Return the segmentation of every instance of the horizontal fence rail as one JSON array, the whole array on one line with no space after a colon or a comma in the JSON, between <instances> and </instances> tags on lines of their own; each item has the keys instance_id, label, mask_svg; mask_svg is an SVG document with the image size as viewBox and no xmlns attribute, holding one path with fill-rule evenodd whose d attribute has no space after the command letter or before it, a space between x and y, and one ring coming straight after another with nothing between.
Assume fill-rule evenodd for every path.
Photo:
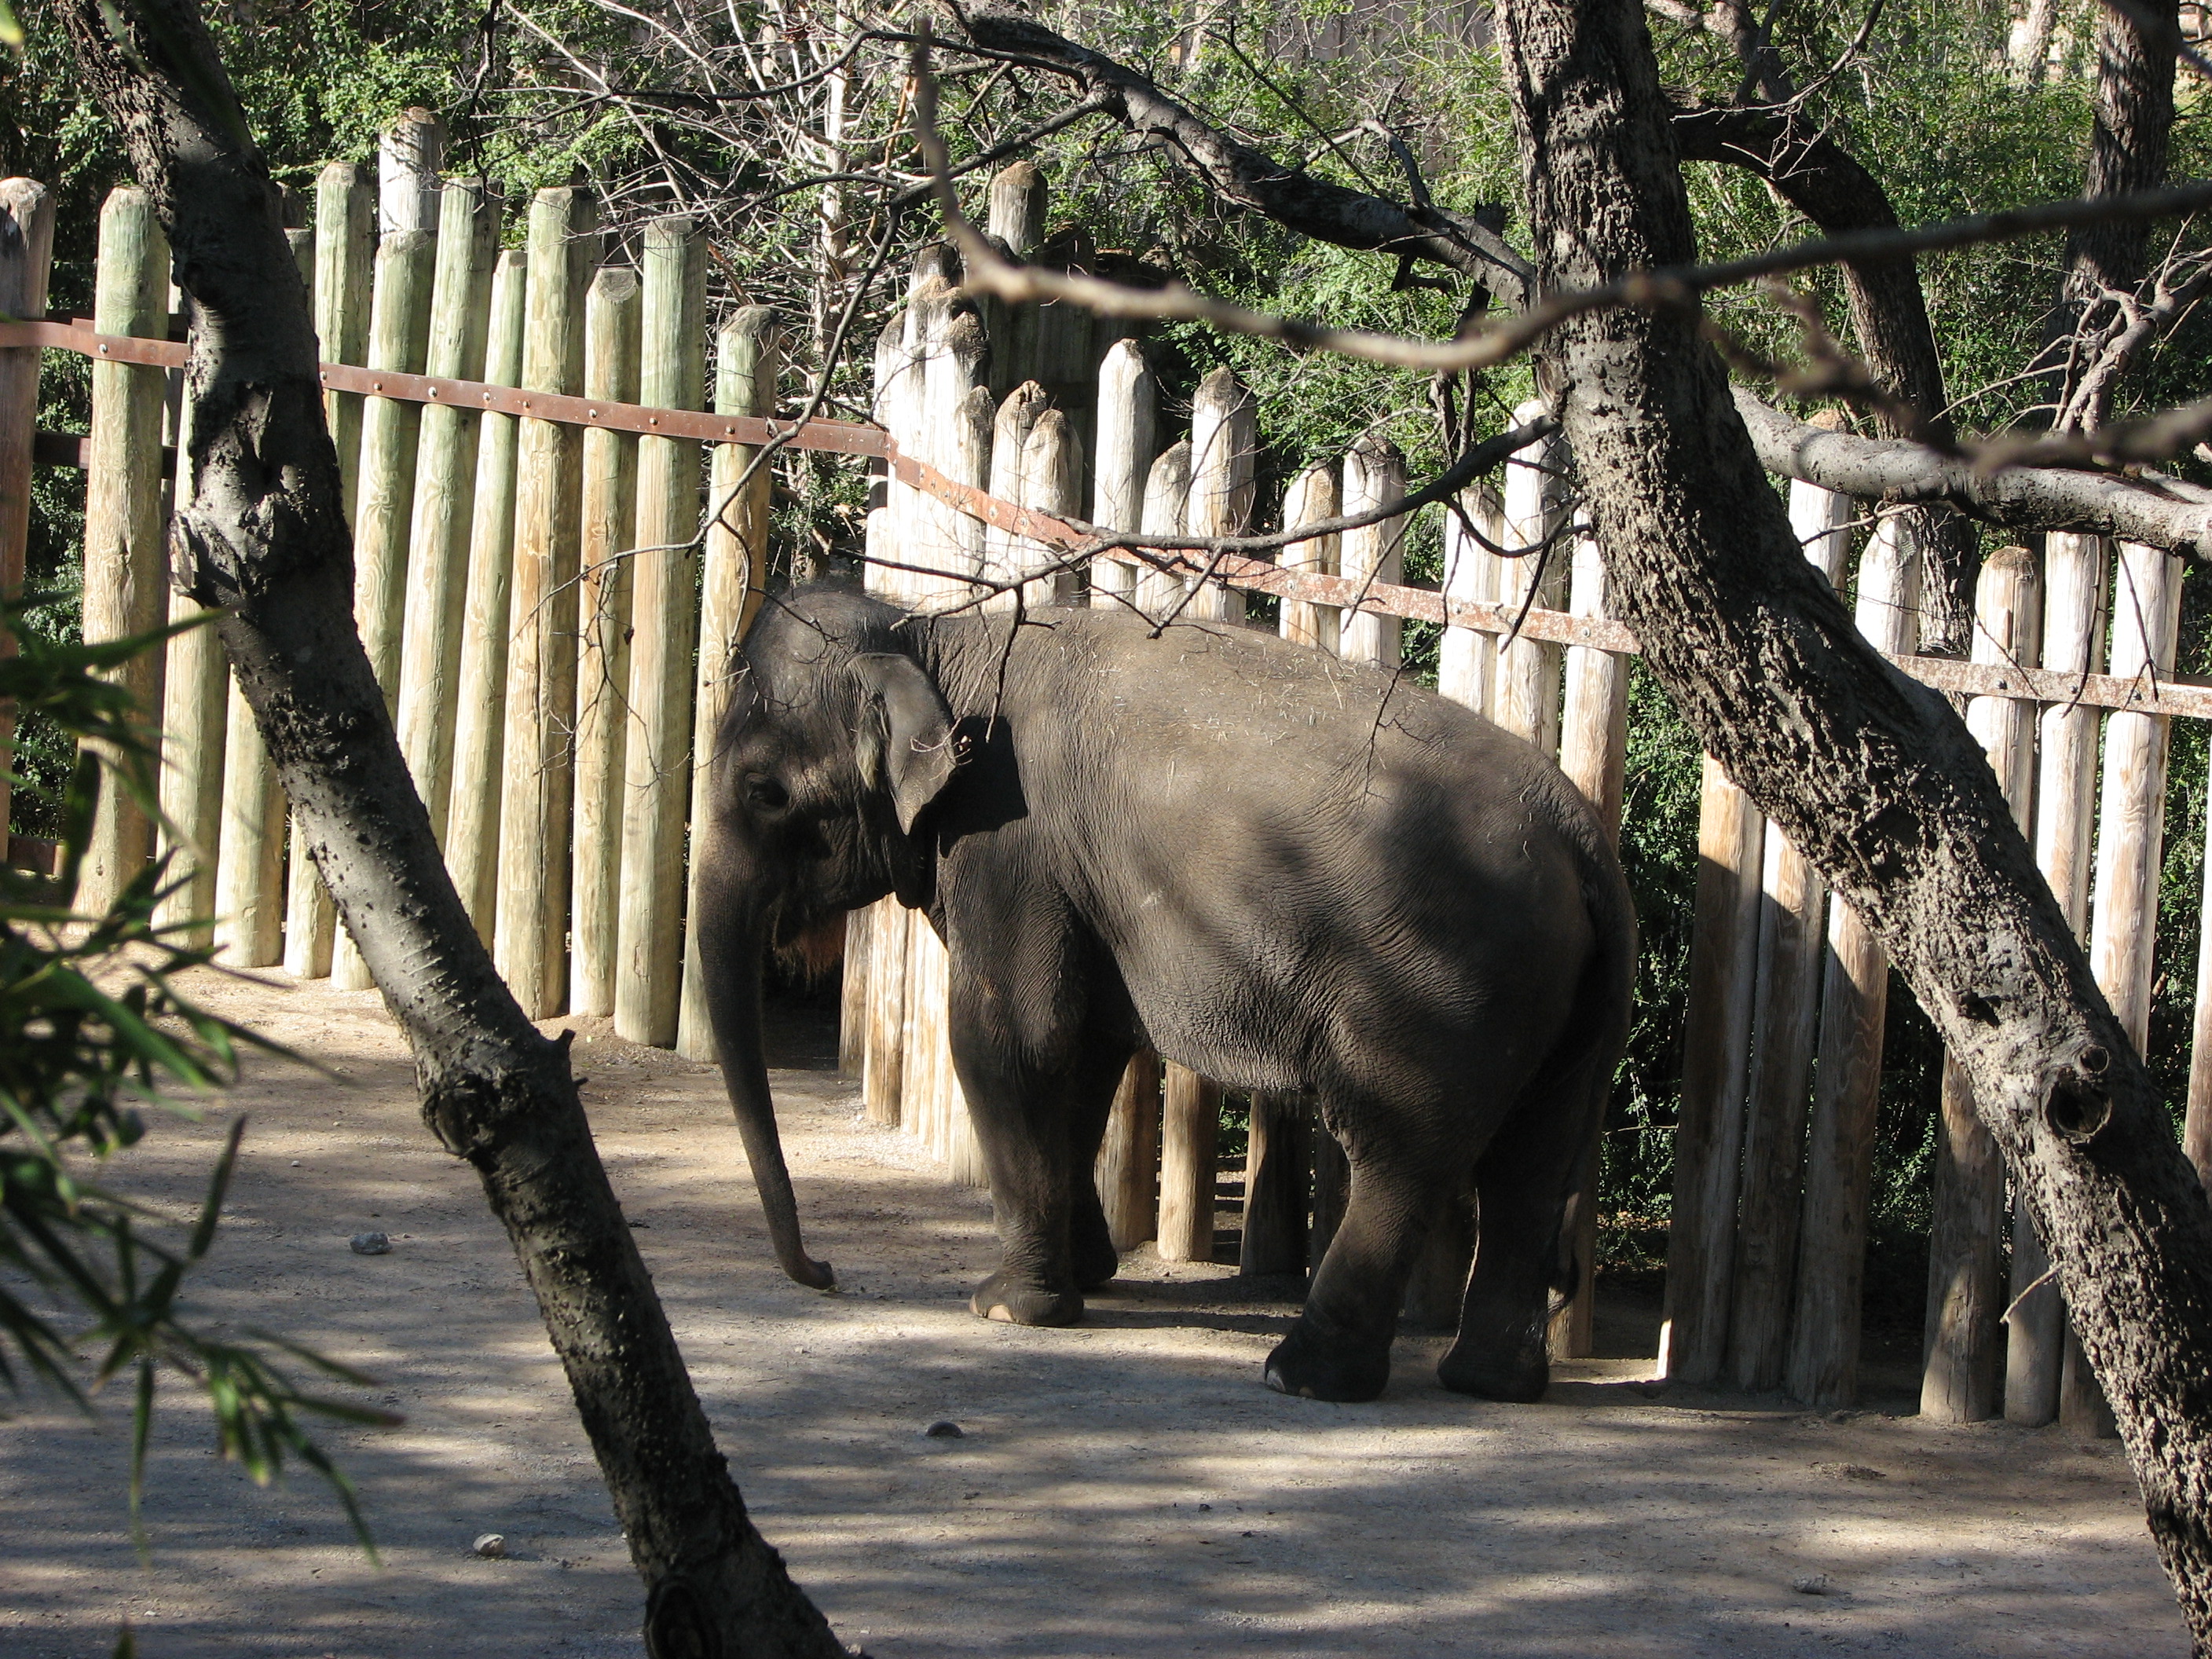
<instances>
[{"instance_id":1,"label":"horizontal fence rail","mask_svg":"<svg viewBox=\"0 0 2212 1659\"><path fill-rule=\"evenodd\" d=\"M716 442L766 444L887 460L896 478L995 528L1086 557L1099 550L1099 538L1059 518L949 478L933 466L902 452L891 433L872 424L817 421L798 423L531 392L518 387L325 363L319 370L325 390L415 403L452 404L586 428ZM1237 555L1207 556L1107 546L1101 556L1139 569L1206 576L1224 585L1303 603L1634 656L1641 648L1626 625L1606 618L1456 598L1431 588L1318 574ZM2179 676L2076 674L2019 665L1883 653L1909 677L1941 692L2212 720L2212 681ZM176 369L186 362L184 342L99 334L79 321L0 321L0 349L25 346L70 350L98 361ZM917 559L915 573L954 580L969 580L972 572L937 568Z\"/></svg>"}]
</instances>

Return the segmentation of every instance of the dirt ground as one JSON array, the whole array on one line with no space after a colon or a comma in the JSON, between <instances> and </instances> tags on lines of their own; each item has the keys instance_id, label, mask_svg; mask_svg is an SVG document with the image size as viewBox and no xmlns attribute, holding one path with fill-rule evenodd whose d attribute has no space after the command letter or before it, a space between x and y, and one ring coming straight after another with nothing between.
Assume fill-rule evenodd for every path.
<instances>
[{"instance_id":1,"label":"dirt ground","mask_svg":"<svg viewBox=\"0 0 2212 1659\"><path fill-rule=\"evenodd\" d=\"M1601 1340L1622 1357L1570 1365L1539 1407L1483 1405L1441 1391L1431 1373L1443 1339L1407 1335L1387 1396L1358 1407L1282 1399L1262 1388L1260 1362L1292 1314L1291 1289L1138 1255L1078 1329L1026 1331L974 1321L963 1298L994 1259L987 1198L945 1185L896 1135L860 1124L818 1016L790 1018L775 1080L811 1249L837 1264L842 1294L804 1292L775 1271L736 1134L712 1072L574 1024L598 1139L751 1513L848 1643L878 1655L1823 1655L1852 1648L1931 1656L2040 1653L2183 1656L2188 1647L2118 1449L1992 1425L1946 1429L1876 1410L1835 1419L1650 1383L1648 1312L1601 1304ZM509 1252L465 1168L437 1150L416 1117L405 1054L373 994L223 986L208 999L340 1072L341 1083L265 1063L200 1125L162 1125L127 1162L132 1188L181 1210L197 1194L231 1112L252 1116L228 1225L196 1292L208 1318L272 1328L369 1370L404 1427L325 1438L360 1487L384 1565L351 1547L335 1503L304 1473L262 1492L210 1455L205 1418L173 1388L156 1430L148 1509L152 1564L139 1565L125 1522L125 1425L38 1409L0 1427L0 1655L94 1659L127 1617L148 1659L639 1654L640 1592L565 1389ZM390 1255L351 1255L350 1234L387 1231ZM483 1532L504 1534L508 1559L470 1553ZM959 1423L963 1438L924 1437L938 1419Z\"/></svg>"}]
</instances>

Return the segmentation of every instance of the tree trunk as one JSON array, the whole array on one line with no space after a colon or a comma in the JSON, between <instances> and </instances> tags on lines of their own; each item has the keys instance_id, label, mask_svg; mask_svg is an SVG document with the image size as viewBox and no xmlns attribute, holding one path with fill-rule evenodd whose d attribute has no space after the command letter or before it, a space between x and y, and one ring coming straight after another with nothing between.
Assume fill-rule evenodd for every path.
<instances>
[{"instance_id":1,"label":"tree trunk","mask_svg":"<svg viewBox=\"0 0 2212 1659\"><path fill-rule=\"evenodd\" d=\"M590 1137L562 1044L539 1036L498 978L449 880L352 619L352 562L335 452L324 424L306 293L282 232L277 197L192 0L129 0L122 12L82 0L63 12L82 75L118 125L170 236L179 282L195 302L187 377L192 439L173 546L180 585L202 604L232 607L219 629L317 867L414 1052L425 1119L443 1146L473 1164L536 1294L647 1589L649 1654L841 1656L844 1650L751 1524L726 1468Z\"/></svg>"},{"instance_id":2,"label":"tree trunk","mask_svg":"<svg viewBox=\"0 0 2212 1659\"><path fill-rule=\"evenodd\" d=\"M1837 597L1806 563L1732 405L1722 365L1699 342L1693 314L1623 309L1578 318L1552 335L1542 350L1622 609L1657 674L1705 744L1879 935L1960 1064L2041 1226L2144 1492L2150 1525L2201 1650L2212 1647L2212 1211L2177 1144L2163 1107L2035 866L1979 749L1946 701L1890 670L1857 635ZM1692 259L1691 223L1649 38L1633 0L1510 0L1500 9L1501 46L1518 128L1541 287L1554 291Z\"/></svg>"},{"instance_id":3,"label":"tree trunk","mask_svg":"<svg viewBox=\"0 0 2212 1659\"><path fill-rule=\"evenodd\" d=\"M2154 188L2166 182L2179 32L2175 0L2151 0L2148 4L2103 9L2097 33L2098 74L2092 142L2082 193L2089 198ZM2051 331L2063 370L2057 426L2064 430L2097 430L2109 416L2116 383L2112 374L2089 375L2103 343L2126 322L2112 295L2132 294L2144 276L2150 227L2147 222L2117 221L2081 227L2069 238L2065 271Z\"/></svg>"}]
</instances>

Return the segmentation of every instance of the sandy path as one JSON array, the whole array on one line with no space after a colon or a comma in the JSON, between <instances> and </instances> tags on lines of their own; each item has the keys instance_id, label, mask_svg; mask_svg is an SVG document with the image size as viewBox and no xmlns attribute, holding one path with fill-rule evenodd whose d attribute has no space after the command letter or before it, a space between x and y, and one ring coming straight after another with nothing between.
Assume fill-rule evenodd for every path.
<instances>
[{"instance_id":1,"label":"sandy path","mask_svg":"<svg viewBox=\"0 0 2212 1659\"><path fill-rule=\"evenodd\" d=\"M1996 1425L1946 1429L1870 1413L1840 1421L1640 1384L1635 1362L1589 1362L1533 1408L1482 1405L1440 1391L1430 1373L1437 1340L1407 1338L1389 1395L1364 1407L1283 1400L1260 1386L1260 1362L1291 1310L1217 1267L1171 1267L1141 1255L1077 1330L1029 1332L973 1321L963 1302L993 1257L986 1200L939 1182L893 1136L856 1124L851 1090L821 1068L819 1026L797 1028L776 1082L812 1249L837 1263L843 1294L812 1296L775 1273L718 1082L705 1068L591 1035L579 1047L599 1140L749 1505L844 1637L882 1658L951 1653L1317 1656L2087 1653L2179 1658L2188 1647L2118 1451ZM349 1087L264 1065L201 1126L162 1126L128 1162L136 1190L181 1206L195 1193L230 1109L252 1115L231 1220L197 1292L210 1316L271 1327L372 1370L404 1429L327 1438L358 1483L385 1557L380 1571L349 1547L334 1505L307 1475L264 1493L207 1454L204 1419L173 1391L154 1449L151 1570L137 1565L125 1529L123 1428L38 1412L0 1427L0 1654L94 1659L128 1614L148 1657L636 1654L640 1594L565 1389L508 1251L465 1167L438 1152L416 1119L405 1056L371 994L225 989L213 999L347 1074ZM356 1258L345 1240L368 1227L393 1235L392 1255ZM502 1532L514 1559L474 1559L471 1540ZM938 1418L961 1423L965 1439L922 1438Z\"/></svg>"}]
</instances>

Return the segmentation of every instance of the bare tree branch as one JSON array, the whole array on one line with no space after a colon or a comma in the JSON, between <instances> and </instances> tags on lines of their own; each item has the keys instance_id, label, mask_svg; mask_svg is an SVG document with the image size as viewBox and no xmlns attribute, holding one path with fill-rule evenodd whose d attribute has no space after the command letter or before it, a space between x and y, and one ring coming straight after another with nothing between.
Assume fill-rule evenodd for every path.
<instances>
[{"instance_id":1,"label":"bare tree branch","mask_svg":"<svg viewBox=\"0 0 2212 1659\"><path fill-rule=\"evenodd\" d=\"M1216 130L1139 73L1060 36L1025 15L988 9L966 14L967 39L978 46L1016 53L1105 99L1109 111L1135 132L1158 141L1182 157L1218 198L1318 240L1353 249L1413 255L1462 271L1516 304L1521 300L1528 265L1498 233L1503 221L1488 224L1439 209L1411 209L1291 168Z\"/></svg>"},{"instance_id":2,"label":"bare tree branch","mask_svg":"<svg viewBox=\"0 0 2212 1659\"><path fill-rule=\"evenodd\" d=\"M1869 439L1818 428L1786 415L1739 386L1733 394L1763 465L1773 472L1869 501L1895 503L1943 503L1987 523L2017 531L2060 530L2110 535L2212 561L2212 492L2174 480L2009 464L1994 466L1907 441ZM2200 430L2212 430L2212 409L2199 408ZM2092 459L2084 444L2078 459Z\"/></svg>"}]
</instances>

